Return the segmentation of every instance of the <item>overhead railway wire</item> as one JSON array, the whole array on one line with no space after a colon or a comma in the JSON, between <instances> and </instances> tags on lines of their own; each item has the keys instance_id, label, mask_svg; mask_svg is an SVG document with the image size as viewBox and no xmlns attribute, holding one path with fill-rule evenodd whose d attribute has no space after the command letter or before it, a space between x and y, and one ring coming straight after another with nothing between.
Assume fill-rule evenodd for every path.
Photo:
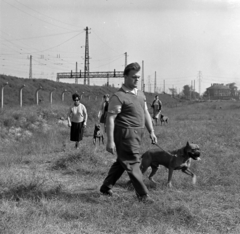
<instances>
[{"instance_id":1,"label":"overhead railway wire","mask_svg":"<svg viewBox=\"0 0 240 234\"><path fill-rule=\"evenodd\" d=\"M47 51L60 46L71 40L79 35L83 33L83 31L66 40L57 45L51 47L46 49L34 51L28 52L27 53L25 52L20 54L33 54L41 52ZM13 44L10 40L9 42ZM5 53L1 54L4 55L4 54Z\"/></svg>"},{"instance_id":2,"label":"overhead railway wire","mask_svg":"<svg viewBox=\"0 0 240 234\"><path fill-rule=\"evenodd\" d=\"M56 36L61 35L69 34L79 32L84 32L81 30L76 30L74 31L62 33L51 34L39 36L30 37L26 38L21 38L8 40L11 41L16 41L29 40L41 38Z\"/></svg>"},{"instance_id":3,"label":"overhead railway wire","mask_svg":"<svg viewBox=\"0 0 240 234\"><path fill-rule=\"evenodd\" d=\"M38 20L46 23L50 25L52 25L56 27L69 30L69 28L63 27L52 23L39 18L23 10L8 2L4 0L1 0L4 2L14 8L32 17L33 18L38 19Z\"/></svg>"},{"instance_id":4,"label":"overhead railway wire","mask_svg":"<svg viewBox=\"0 0 240 234\"><path fill-rule=\"evenodd\" d=\"M114 51L117 52L121 52L116 50L117 49L114 49L103 40L95 31L95 30L90 29L93 30L90 32L93 32L102 42L104 44L109 48Z\"/></svg>"},{"instance_id":5,"label":"overhead railway wire","mask_svg":"<svg viewBox=\"0 0 240 234\"><path fill-rule=\"evenodd\" d=\"M16 2L20 4L33 11L44 16L45 17L52 19L61 23L63 23L70 26L77 28L77 26L75 25L70 24L59 20L49 16L38 11L37 11L34 9L18 1L14 0Z\"/></svg>"}]
</instances>

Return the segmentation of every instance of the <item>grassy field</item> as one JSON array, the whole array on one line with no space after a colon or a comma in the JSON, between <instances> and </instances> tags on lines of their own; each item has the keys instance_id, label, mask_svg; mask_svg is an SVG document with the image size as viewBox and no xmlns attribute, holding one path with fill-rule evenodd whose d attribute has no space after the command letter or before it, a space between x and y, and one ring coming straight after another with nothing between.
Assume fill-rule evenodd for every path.
<instances>
[{"instance_id":1,"label":"grassy field","mask_svg":"<svg viewBox=\"0 0 240 234\"><path fill-rule=\"evenodd\" d=\"M65 118L68 106L63 104L48 106L29 106L22 109L6 109L0 113L0 233L12 234L19 233L29 234L40 233L86 233L143 234L162 233L167 234L224 233L240 234L240 102L228 102L212 102L200 103L172 108L165 107L162 112L170 118L169 124L165 126L154 126L160 145L167 150L171 150L179 148L185 145L187 141L198 143L202 151L200 162L193 161L191 168L197 174L197 183L195 187L191 184L191 178L180 172L174 172L172 189L166 189L167 171L163 168L159 169L155 179L160 183L156 188L144 175L144 180L152 196L157 202L152 205L145 205L138 202L132 188L125 186L128 178L125 173L113 190L120 196L111 198L99 195L99 188L108 171L110 166L116 157L106 152L104 146L93 146L92 139L92 134L99 103L85 103L91 115L80 150L74 150L74 143L69 141L69 128L59 121L60 116ZM150 142L146 131L142 152L154 147Z\"/></svg>"}]
</instances>

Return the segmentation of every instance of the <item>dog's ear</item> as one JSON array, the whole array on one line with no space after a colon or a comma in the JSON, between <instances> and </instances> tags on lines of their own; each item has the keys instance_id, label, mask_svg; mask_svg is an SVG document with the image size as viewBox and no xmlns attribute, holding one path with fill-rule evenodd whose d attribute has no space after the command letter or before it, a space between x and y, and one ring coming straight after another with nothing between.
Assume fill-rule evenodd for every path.
<instances>
[{"instance_id":1,"label":"dog's ear","mask_svg":"<svg viewBox=\"0 0 240 234\"><path fill-rule=\"evenodd\" d=\"M189 147L189 143L188 140L186 146Z\"/></svg>"}]
</instances>

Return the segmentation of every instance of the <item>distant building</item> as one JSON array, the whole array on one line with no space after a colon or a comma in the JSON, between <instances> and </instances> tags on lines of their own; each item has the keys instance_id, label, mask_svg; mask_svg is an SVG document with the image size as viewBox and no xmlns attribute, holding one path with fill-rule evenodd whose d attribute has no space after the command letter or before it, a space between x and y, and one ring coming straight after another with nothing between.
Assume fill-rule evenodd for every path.
<instances>
[{"instance_id":1,"label":"distant building","mask_svg":"<svg viewBox=\"0 0 240 234\"><path fill-rule=\"evenodd\" d=\"M232 98L233 98L232 95L231 90L227 85L214 83L208 88L206 93L208 98L212 100L217 100L219 99L224 100L228 100Z\"/></svg>"}]
</instances>

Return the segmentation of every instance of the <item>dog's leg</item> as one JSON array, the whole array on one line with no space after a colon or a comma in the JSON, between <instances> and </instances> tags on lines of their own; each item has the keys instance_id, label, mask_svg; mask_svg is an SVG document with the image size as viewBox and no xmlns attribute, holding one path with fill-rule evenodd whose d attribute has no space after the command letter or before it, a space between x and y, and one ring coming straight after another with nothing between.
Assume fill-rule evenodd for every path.
<instances>
[{"instance_id":1,"label":"dog's leg","mask_svg":"<svg viewBox=\"0 0 240 234\"><path fill-rule=\"evenodd\" d=\"M185 168L181 171L188 175L192 176L192 182L194 186L196 183L196 176L190 169L186 168Z\"/></svg>"},{"instance_id":2,"label":"dog's leg","mask_svg":"<svg viewBox=\"0 0 240 234\"><path fill-rule=\"evenodd\" d=\"M104 137L102 135L102 143L104 146Z\"/></svg>"},{"instance_id":3,"label":"dog's leg","mask_svg":"<svg viewBox=\"0 0 240 234\"><path fill-rule=\"evenodd\" d=\"M148 178L150 178L148 179L154 183L154 184L158 184L153 178L153 177L156 173L158 169L157 167L152 167L151 166L152 170Z\"/></svg>"},{"instance_id":4,"label":"dog's leg","mask_svg":"<svg viewBox=\"0 0 240 234\"><path fill-rule=\"evenodd\" d=\"M167 187L170 188L172 187L172 183L171 182L173 171L174 169L173 168L169 168L168 179Z\"/></svg>"},{"instance_id":5,"label":"dog's leg","mask_svg":"<svg viewBox=\"0 0 240 234\"><path fill-rule=\"evenodd\" d=\"M95 146L96 141L95 137L94 139L93 137L93 143Z\"/></svg>"}]
</instances>

